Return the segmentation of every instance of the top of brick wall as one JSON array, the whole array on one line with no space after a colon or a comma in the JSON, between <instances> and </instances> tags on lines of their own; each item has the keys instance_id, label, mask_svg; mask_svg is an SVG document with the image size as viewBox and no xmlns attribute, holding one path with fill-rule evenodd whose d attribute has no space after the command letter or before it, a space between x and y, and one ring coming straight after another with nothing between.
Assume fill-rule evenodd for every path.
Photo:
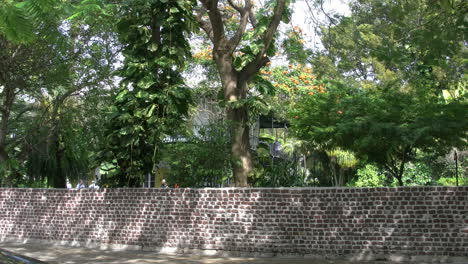
<instances>
[{"instance_id":1,"label":"top of brick wall","mask_svg":"<svg viewBox=\"0 0 468 264\"><path fill-rule=\"evenodd\" d=\"M10 189L15 190L45 190L68 191L106 191L117 190L115 191L124 190L155 190L176 191L195 190L230 191L234 190L253 191L270 190L275 191L305 191L309 190L312 191L323 190L334 191L332 190L343 191L349 190L352 191L362 191L366 192L371 191L410 191L414 190L425 191L452 190L468 191L468 186L403 186L401 187L237 187L215 188L150 188L134 187L112 188L90 189L85 188L78 190L73 188L69 189L59 188L8 188L0 187L0 190Z\"/></svg>"}]
</instances>

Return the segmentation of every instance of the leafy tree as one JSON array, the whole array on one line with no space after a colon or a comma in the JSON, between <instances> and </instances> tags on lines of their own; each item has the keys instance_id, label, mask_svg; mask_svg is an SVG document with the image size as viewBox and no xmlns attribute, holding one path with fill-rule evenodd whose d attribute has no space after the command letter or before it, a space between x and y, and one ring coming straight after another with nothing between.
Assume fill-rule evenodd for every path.
<instances>
[{"instance_id":1,"label":"leafy tree","mask_svg":"<svg viewBox=\"0 0 468 264\"><path fill-rule=\"evenodd\" d=\"M295 108L297 101L304 97L312 96L315 94L322 94L327 92L326 86L326 82L317 76L310 66L295 63L291 63L285 66L266 67L260 71L261 77L266 81L270 82L275 89L275 93L267 93L262 97L268 108L268 113L274 116L278 119L289 120L291 117L296 118L296 116L289 116L291 110ZM301 147L295 147L293 152L297 155L301 154L310 162L305 162L304 165L309 170L313 170L312 175L315 180L307 179L308 184L328 186L342 186L350 180L351 180L357 160L351 152L345 151L338 148L325 149L320 147L319 144L312 144L306 141L299 141L290 134L285 141L286 146L292 142L301 142ZM301 31L296 26L295 31ZM297 37L298 33L293 34ZM316 163L320 163L319 167Z\"/></svg>"},{"instance_id":2,"label":"leafy tree","mask_svg":"<svg viewBox=\"0 0 468 264\"><path fill-rule=\"evenodd\" d=\"M221 121L213 121L211 123L198 128L195 134L192 133L183 137L184 141L166 144L163 149L163 163L170 167L168 181L170 185L178 184L181 187L215 187L225 185L228 180L232 178L232 171L230 166L231 158L229 147L229 142L228 125Z\"/></svg>"},{"instance_id":3,"label":"leafy tree","mask_svg":"<svg viewBox=\"0 0 468 264\"><path fill-rule=\"evenodd\" d=\"M294 106L295 101L303 96L307 96L316 93L324 93L325 91L323 82L316 76L310 67L299 64L290 64L286 66L266 67L259 72L264 81L270 83L273 87L273 92L267 93L262 97L268 108L268 113L279 119L287 120L290 109Z\"/></svg>"},{"instance_id":4,"label":"leafy tree","mask_svg":"<svg viewBox=\"0 0 468 264\"><path fill-rule=\"evenodd\" d=\"M30 43L37 38L37 31L42 28L49 26L51 25L47 23L54 19L55 13L54 6L59 2L55 0L28 0L24 1L12 0L2 0L0 3L1 6L0 11L0 35L4 37L8 41L14 44L25 44Z\"/></svg>"},{"instance_id":5,"label":"leafy tree","mask_svg":"<svg viewBox=\"0 0 468 264\"><path fill-rule=\"evenodd\" d=\"M362 168L358 169L356 175L358 178L353 184L349 184L352 186L361 187L383 187L388 185L384 174L380 172L377 166L371 164L367 164Z\"/></svg>"},{"instance_id":6,"label":"leafy tree","mask_svg":"<svg viewBox=\"0 0 468 264\"><path fill-rule=\"evenodd\" d=\"M86 132L87 125L83 120L83 112L79 105L80 101L70 98L64 103L60 105L55 105L51 98L44 96L43 101L37 105L33 115L29 116L31 124L25 128L29 129L23 132L24 142L20 147L24 151L26 174L29 179L24 179L32 183L47 182L47 186L58 188L66 188L66 179L73 180L81 178L88 173L90 168L89 161L89 136L91 134ZM19 183L21 183L21 179L16 179Z\"/></svg>"},{"instance_id":7,"label":"leafy tree","mask_svg":"<svg viewBox=\"0 0 468 264\"><path fill-rule=\"evenodd\" d=\"M414 162L416 163L410 163L406 164L404 173L402 178L404 185L409 186L415 186L428 185L433 183L433 177L431 168L427 165L423 163L419 162Z\"/></svg>"},{"instance_id":8,"label":"leafy tree","mask_svg":"<svg viewBox=\"0 0 468 264\"><path fill-rule=\"evenodd\" d=\"M418 162L420 165L415 167L416 170L422 170L424 174L428 170L430 170L430 174L433 181L441 185L456 185L456 174L458 171L459 185L467 185L467 180L468 176L466 168L468 160L467 151L461 151L453 148L450 152L443 156L437 154L439 153L429 152L419 153ZM457 153L458 161L458 170L457 170L454 158L454 154L455 150Z\"/></svg>"},{"instance_id":9,"label":"leafy tree","mask_svg":"<svg viewBox=\"0 0 468 264\"><path fill-rule=\"evenodd\" d=\"M466 8L464 1L442 1L436 2L424 0L408 1L384 1L358 0L351 3L352 16L348 17L330 17L330 25L321 29L324 50L315 54L310 60L319 78L327 78L336 80L326 85L327 93L301 98L297 109L291 115L298 137L327 149L338 147L353 151L363 161L374 162L389 173L402 186L405 182L407 163L418 164L418 151L436 153L440 157L452 146L466 146L466 115L463 110L466 106L466 97L461 89L465 82L463 57L466 35L464 28L464 15ZM455 100L448 100L444 94L448 94Z\"/></svg>"},{"instance_id":10,"label":"leafy tree","mask_svg":"<svg viewBox=\"0 0 468 264\"><path fill-rule=\"evenodd\" d=\"M386 170L381 170L376 166L368 162L363 168L358 169L356 175L357 179L348 186L365 187L370 187L397 186L398 182L396 179L390 178L386 176ZM430 167L424 163L420 162L408 163L405 166L405 170L402 179L404 186L413 186L430 185L435 183L433 173Z\"/></svg>"},{"instance_id":11,"label":"leafy tree","mask_svg":"<svg viewBox=\"0 0 468 264\"><path fill-rule=\"evenodd\" d=\"M301 165L302 163L301 157L298 154L302 142L287 137L285 129L280 129L280 131L261 131L259 137L259 142L254 153L255 168L252 177L249 178L249 182L252 186L261 187L273 187L286 186L290 187L295 186L309 186L316 183L308 177L307 173ZM274 149L278 143L280 147L280 152Z\"/></svg>"},{"instance_id":12,"label":"leafy tree","mask_svg":"<svg viewBox=\"0 0 468 264\"><path fill-rule=\"evenodd\" d=\"M454 177L442 177L438 179L437 182L439 185L448 186L456 186L456 178ZM467 186L468 184L468 177L464 176L466 177L463 177L459 178L459 186Z\"/></svg>"},{"instance_id":13,"label":"leafy tree","mask_svg":"<svg viewBox=\"0 0 468 264\"><path fill-rule=\"evenodd\" d=\"M258 166L255 171L254 177L252 177L252 185L258 187L297 187L310 186L315 184L311 178L307 177L306 172L299 167L300 164L298 159L284 159L272 158L269 156L260 157L263 166Z\"/></svg>"},{"instance_id":14,"label":"leafy tree","mask_svg":"<svg viewBox=\"0 0 468 264\"><path fill-rule=\"evenodd\" d=\"M331 170L331 176L333 186L343 186L352 179L352 174L348 173L350 172L354 173L354 169L359 161L352 152L343 150L339 148L336 148L325 152L330 158L330 162L329 166L331 167L330 172Z\"/></svg>"},{"instance_id":15,"label":"leafy tree","mask_svg":"<svg viewBox=\"0 0 468 264\"><path fill-rule=\"evenodd\" d=\"M145 175L152 173L156 165L160 160L160 149L167 135L173 134L187 114L191 100L190 90L185 86L181 73L185 62L190 55L190 51L187 36L193 29L193 23L191 13L193 6L191 1L142 0L125 2L121 9L120 18L117 26L125 58L123 68L118 72L122 79L121 88L110 111L106 126L107 141L100 158L116 164L120 171L119 186L127 185L136 186Z\"/></svg>"},{"instance_id":16,"label":"leafy tree","mask_svg":"<svg viewBox=\"0 0 468 264\"><path fill-rule=\"evenodd\" d=\"M4 59L0 71L6 76L0 83L0 87L4 84L0 97L5 103L3 110L1 134L4 141L0 140L0 161L4 159L3 173L9 175L4 179L7 185L29 183L33 181L42 182L46 177L48 186L65 188L66 178L72 179L80 177L89 170L89 157L95 143L92 139L97 131L97 125L91 128L90 123L98 114L97 108L112 87L112 82L108 77L114 65L116 50L113 41L112 31L103 23L90 27L89 17L94 16L93 24L104 17L98 10L88 8L90 1L78 7L73 3L46 4L53 1L30 1L16 4L9 2L16 12L21 12L34 28L31 32L22 33L34 35L25 40L20 40L8 30L0 37L3 48L0 52ZM9 26L14 31L22 31L22 25L13 25L9 19L3 26ZM97 103L93 103L93 110L85 107L90 99L100 97ZM82 16L69 17L70 13L81 9ZM105 85L108 89L100 90Z\"/></svg>"},{"instance_id":17,"label":"leafy tree","mask_svg":"<svg viewBox=\"0 0 468 264\"><path fill-rule=\"evenodd\" d=\"M220 77L223 89L223 99L226 104L227 119L231 122L231 152L233 156L233 173L236 186L247 186L247 178L253 167L249 139L249 112L248 99L249 85L262 67L268 63L268 57L275 55L274 37L281 20L288 22L291 13L287 8L289 0L266 1L265 5L256 14L253 1L248 0L244 1L244 6L233 1L201 0L201 4L196 11L196 17L200 26L213 44L212 54ZM236 28L232 28L232 18L239 22Z\"/></svg>"},{"instance_id":18,"label":"leafy tree","mask_svg":"<svg viewBox=\"0 0 468 264\"><path fill-rule=\"evenodd\" d=\"M186 60L185 55L187 50L186 39L188 33L196 31L197 27L192 22L192 13L187 11L194 11L193 15L213 46L211 52L218 71L223 89L223 101L226 106L227 118L231 124L231 152L233 156L232 164L235 181L237 186L247 186L247 177L252 168L252 162L249 143L249 105L256 102L248 97L250 89L249 84L253 83L258 71L269 62L268 56L273 56L275 52L274 38L280 21L289 21L290 13L287 7L290 0L267 1L263 7L256 11L252 1L245 1L243 5L230 1L207 0L199 1L201 5L194 7L191 2L161 0L148 3L142 3L135 1L124 5L128 11L121 20L119 30L123 36L121 41L132 47L124 52L128 62L130 55L142 59L156 60L154 56L166 56L171 60L163 62L165 58L160 58L155 65L158 69L169 68L173 64L177 65ZM148 80L129 71L136 70L136 64L127 63L124 70L128 73L121 75L125 78L132 74L136 76L131 82L135 84L127 96L122 93L118 100L123 99L122 104L117 107L117 111L121 111L126 103L130 104L137 100L125 98L138 94L140 88L144 90L138 83L160 81L161 78L152 77ZM139 170L144 167L143 171L150 172L150 163L154 163L154 159L137 155L124 157L113 157L124 160L133 160L140 165L120 164L124 171L131 167ZM127 148L131 148L133 140L116 140L111 145L123 141ZM154 72L153 66L140 64L140 69ZM164 40L159 44L155 44L154 39L159 33ZM142 101L147 100L148 96L143 90L139 95ZM170 101L159 100L158 104L170 106ZM129 138L135 135L130 130L125 132ZM160 26L161 32L156 34L154 26ZM182 100L176 102L178 108L183 107ZM161 136L152 135L147 138L161 138ZM143 53L138 47L151 51ZM148 112L148 105L140 110ZM161 5L157 13L155 7ZM135 25L142 25L138 30ZM176 95L180 100L183 95ZM129 14L135 13L133 19ZM146 141L139 138L139 142ZM139 130L148 131L144 128ZM126 24L130 26L124 28Z\"/></svg>"},{"instance_id":19,"label":"leafy tree","mask_svg":"<svg viewBox=\"0 0 468 264\"><path fill-rule=\"evenodd\" d=\"M346 92L343 86L331 84L327 86L328 93L311 95L300 100L291 114L294 118L293 125L297 136L301 139L320 144L326 148L340 147L354 152L360 159L374 162L389 171L390 175L398 181L399 185L403 185L403 175L406 163L416 160L416 149L427 150L436 149L441 153L448 151L449 146L457 145L463 147L466 143L466 133L468 126L465 109L467 103L460 102L438 103L436 98L430 96L422 97L414 94L391 90L350 91Z\"/></svg>"},{"instance_id":20,"label":"leafy tree","mask_svg":"<svg viewBox=\"0 0 468 264\"><path fill-rule=\"evenodd\" d=\"M453 90L461 82L465 82L463 55L465 47L466 34L464 18L467 6L466 1L436 1L424 0L406 1L400 0L396 1L386 0L381 1L367 0L359 0L351 2L352 16L334 19L329 27L323 27L321 31L322 39L325 49L312 60L317 70L332 78L345 78L347 82L360 83L364 89L375 87L377 83L397 85L409 89L421 89L427 93L428 86L434 92L440 93L444 90Z\"/></svg>"},{"instance_id":21,"label":"leafy tree","mask_svg":"<svg viewBox=\"0 0 468 264\"><path fill-rule=\"evenodd\" d=\"M1 102L0 109L0 164L3 169L0 174L6 176L4 180L6 185L11 185L12 181L19 173L19 163L13 156L10 150L10 136L12 112L15 102L20 95L31 89L32 84L47 70L48 62L53 60L55 53L46 36L57 34L57 26L52 6L50 1L44 1L41 6L41 1L32 0L23 2L15 1L2 1L2 7L0 13L0 98ZM32 40L35 40L36 47L32 46ZM41 33L45 37L37 38Z\"/></svg>"}]
</instances>

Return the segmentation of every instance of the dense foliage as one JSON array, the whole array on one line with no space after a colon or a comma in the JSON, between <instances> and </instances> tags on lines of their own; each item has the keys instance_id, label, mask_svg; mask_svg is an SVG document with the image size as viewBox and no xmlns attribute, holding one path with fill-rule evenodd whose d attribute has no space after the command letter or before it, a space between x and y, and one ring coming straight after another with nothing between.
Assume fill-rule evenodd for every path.
<instances>
[{"instance_id":1,"label":"dense foliage","mask_svg":"<svg viewBox=\"0 0 468 264\"><path fill-rule=\"evenodd\" d=\"M466 23L467 1L397 0L350 0L348 16L326 13L323 0L292 1L288 0L244 1L218 0L132 0L119 1L99 0L68 1L46 0L0 0L0 185L63 188L82 179L89 181L101 174L101 183L107 186L140 186L166 176L170 186L190 187L221 186L376 186L455 184L457 171L459 184L467 184L468 102L466 67L467 36ZM293 19L299 8L307 10L316 32L311 32Z\"/></svg>"},{"instance_id":2,"label":"dense foliage","mask_svg":"<svg viewBox=\"0 0 468 264\"><path fill-rule=\"evenodd\" d=\"M198 127L194 132L184 136L181 140L165 145L162 154L163 164L170 168L168 175L168 183L172 186L177 184L181 187L219 187L227 184L232 178L232 170L230 166L231 160L231 155L229 151L229 131L228 126L225 122L219 121L215 121L202 127Z\"/></svg>"},{"instance_id":3,"label":"dense foliage","mask_svg":"<svg viewBox=\"0 0 468 264\"><path fill-rule=\"evenodd\" d=\"M122 77L121 88L115 99L114 105L110 107L109 119L106 123L106 139L102 156L103 161L115 163L119 170L118 185L138 185L146 174L153 173L156 165L160 160L159 150L165 138L178 128L187 114L191 98L190 91L184 84L181 73L185 62L190 55L189 45L186 39L192 28L191 14L192 2L154 0L156 1L128 1L122 6L121 17L117 27L125 58L123 67L119 71L119 76Z\"/></svg>"},{"instance_id":4,"label":"dense foliage","mask_svg":"<svg viewBox=\"0 0 468 264\"><path fill-rule=\"evenodd\" d=\"M328 28L322 28L324 51L317 53L311 60L320 77L334 80L329 83L326 93L301 98L295 110L291 114L297 136L324 148L341 147L355 152L362 161L374 162L389 176L395 178L401 186L405 183L404 174L406 164L420 159L421 153L438 153L439 157L444 155L453 147L466 148L467 118L466 78L462 58L465 51L464 11L467 5L462 1L441 1L436 3L429 1L372 1L362 0L351 3L352 16L340 19Z\"/></svg>"},{"instance_id":5,"label":"dense foliage","mask_svg":"<svg viewBox=\"0 0 468 264\"><path fill-rule=\"evenodd\" d=\"M431 97L423 98L410 93L390 90L386 91L374 90L363 92L355 90L346 91L342 86L329 85L327 93L301 98L292 114L296 117L293 122L298 137L306 140L313 141L325 148L341 147L353 151L363 160L374 162L384 168L402 185L405 164L416 159L416 150L436 150L442 153L448 152L451 146L460 146L465 144L464 137L468 128L466 116L466 104L458 102L444 103L438 103L437 98Z\"/></svg>"}]
</instances>

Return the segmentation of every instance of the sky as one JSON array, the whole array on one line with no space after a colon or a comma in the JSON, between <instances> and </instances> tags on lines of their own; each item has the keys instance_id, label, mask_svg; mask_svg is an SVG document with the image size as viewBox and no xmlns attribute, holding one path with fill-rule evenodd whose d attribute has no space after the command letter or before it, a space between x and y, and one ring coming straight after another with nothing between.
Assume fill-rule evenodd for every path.
<instances>
[{"instance_id":1,"label":"sky","mask_svg":"<svg viewBox=\"0 0 468 264\"><path fill-rule=\"evenodd\" d=\"M349 5L350 0L323 0L323 12L320 8L315 8L311 5L314 0L297 0L293 7L294 12L291 23L295 26L300 26L307 35L306 39L305 37L307 47L312 49L321 48L320 38L315 32L318 25L314 20L323 23L327 23L327 18L324 11L329 15L336 14L347 16L351 15L351 11ZM311 15L311 8L312 10L313 15ZM305 3L309 1L309 4Z\"/></svg>"}]
</instances>

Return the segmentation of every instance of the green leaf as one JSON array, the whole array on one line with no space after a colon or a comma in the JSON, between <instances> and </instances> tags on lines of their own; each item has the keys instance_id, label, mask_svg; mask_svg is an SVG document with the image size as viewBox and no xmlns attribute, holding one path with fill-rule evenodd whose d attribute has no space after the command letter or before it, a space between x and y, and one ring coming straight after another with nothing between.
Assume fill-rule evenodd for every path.
<instances>
[{"instance_id":1,"label":"green leaf","mask_svg":"<svg viewBox=\"0 0 468 264\"><path fill-rule=\"evenodd\" d=\"M128 94L128 90L121 90L117 96L116 99L116 101L124 101L127 94Z\"/></svg>"},{"instance_id":2,"label":"green leaf","mask_svg":"<svg viewBox=\"0 0 468 264\"><path fill-rule=\"evenodd\" d=\"M157 107L157 106L158 105L155 104L151 105L151 106L147 108L146 115L147 119L148 118L152 116L154 111Z\"/></svg>"},{"instance_id":3,"label":"green leaf","mask_svg":"<svg viewBox=\"0 0 468 264\"><path fill-rule=\"evenodd\" d=\"M151 77L147 76L146 77L139 81L137 85L139 85L137 86L143 89L147 89L151 87L151 86L155 84L155 80L154 82Z\"/></svg>"},{"instance_id":4,"label":"green leaf","mask_svg":"<svg viewBox=\"0 0 468 264\"><path fill-rule=\"evenodd\" d=\"M157 50L158 46L156 43L151 43L149 49L151 52L155 52Z\"/></svg>"},{"instance_id":5,"label":"green leaf","mask_svg":"<svg viewBox=\"0 0 468 264\"><path fill-rule=\"evenodd\" d=\"M141 91L141 90L137 92L136 97L139 98L147 98L149 97L149 93L146 91Z\"/></svg>"}]
</instances>

